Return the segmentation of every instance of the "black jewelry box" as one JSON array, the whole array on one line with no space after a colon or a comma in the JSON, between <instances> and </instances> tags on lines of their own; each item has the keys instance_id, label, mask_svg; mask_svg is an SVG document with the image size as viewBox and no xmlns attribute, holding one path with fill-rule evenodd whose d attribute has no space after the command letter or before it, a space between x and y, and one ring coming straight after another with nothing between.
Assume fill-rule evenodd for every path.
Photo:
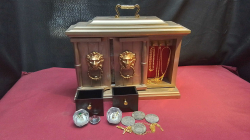
<instances>
[{"instance_id":1,"label":"black jewelry box","mask_svg":"<svg viewBox=\"0 0 250 140\"><path fill-rule=\"evenodd\" d=\"M103 116L104 116L103 101L103 89L97 89L93 90L77 90L76 97L75 95L76 110L83 109L84 109L89 112L90 116L94 115Z\"/></svg>"},{"instance_id":2,"label":"black jewelry box","mask_svg":"<svg viewBox=\"0 0 250 140\"><path fill-rule=\"evenodd\" d=\"M131 112L138 111L138 93L135 86L130 86L128 87L112 87L113 106L113 107L117 107L121 109L122 112Z\"/></svg>"}]
</instances>

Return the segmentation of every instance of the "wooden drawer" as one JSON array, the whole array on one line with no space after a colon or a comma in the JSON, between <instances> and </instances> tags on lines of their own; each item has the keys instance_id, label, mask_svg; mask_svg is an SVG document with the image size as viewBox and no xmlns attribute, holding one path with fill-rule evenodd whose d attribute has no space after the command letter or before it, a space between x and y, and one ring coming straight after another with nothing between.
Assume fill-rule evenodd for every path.
<instances>
[{"instance_id":1,"label":"wooden drawer","mask_svg":"<svg viewBox=\"0 0 250 140\"><path fill-rule=\"evenodd\" d=\"M91 117L93 115L104 116L103 103L103 89L97 89L95 90L78 90L75 97L76 109L76 110L83 109L87 110L89 113ZM90 107L91 104L91 109Z\"/></svg>"},{"instance_id":2,"label":"wooden drawer","mask_svg":"<svg viewBox=\"0 0 250 140\"><path fill-rule=\"evenodd\" d=\"M138 93L135 86L130 86L128 87L113 87L112 89L113 103L113 107L118 107L123 112L131 112L138 111Z\"/></svg>"}]
</instances>

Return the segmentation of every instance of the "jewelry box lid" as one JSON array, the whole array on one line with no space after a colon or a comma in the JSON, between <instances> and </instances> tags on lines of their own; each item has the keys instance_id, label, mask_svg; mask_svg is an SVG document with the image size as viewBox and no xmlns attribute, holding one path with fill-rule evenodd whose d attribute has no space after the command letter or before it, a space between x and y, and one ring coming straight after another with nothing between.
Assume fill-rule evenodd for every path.
<instances>
[{"instance_id":1,"label":"jewelry box lid","mask_svg":"<svg viewBox=\"0 0 250 140\"><path fill-rule=\"evenodd\" d=\"M123 16L117 17L113 16L109 16L107 17L95 17L94 19L87 22L79 22L76 24L71 26L67 29L66 34L70 37L118 37L139 36L160 35L170 35L174 34L179 35L186 35L190 33L191 31L183 26L174 22L170 21L164 21L159 18L155 16L142 16L138 17L132 16Z\"/></svg>"}]
</instances>

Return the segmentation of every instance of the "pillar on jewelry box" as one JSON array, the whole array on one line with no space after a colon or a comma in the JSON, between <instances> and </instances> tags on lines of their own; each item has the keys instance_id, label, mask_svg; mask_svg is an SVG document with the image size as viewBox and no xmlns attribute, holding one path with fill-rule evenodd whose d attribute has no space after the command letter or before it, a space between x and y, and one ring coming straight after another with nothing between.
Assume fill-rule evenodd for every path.
<instances>
[{"instance_id":1,"label":"pillar on jewelry box","mask_svg":"<svg viewBox=\"0 0 250 140\"><path fill-rule=\"evenodd\" d=\"M134 37L136 38L114 38L113 41L114 60L115 82L115 86L136 86L137 90L146 90L146 86L147 78L146 80L147 70L147 56L148 42L148 38L146 37L142 38L138 38Z\"/></svg>"},{"instance_id":2,"label":"pillar on jewelry box","mask_svg":"<svg viewBox=\"0 0 250 140\"><path fill-rule=\"evenodd\" d=\"M75 43L74 44L75 58L75 66L77 75L78 87L79 90L97 88L110 88L111 79L110 62L110 54L109 39L107 38L71 38L71 42Z\"/></svg>"}]
</instances>

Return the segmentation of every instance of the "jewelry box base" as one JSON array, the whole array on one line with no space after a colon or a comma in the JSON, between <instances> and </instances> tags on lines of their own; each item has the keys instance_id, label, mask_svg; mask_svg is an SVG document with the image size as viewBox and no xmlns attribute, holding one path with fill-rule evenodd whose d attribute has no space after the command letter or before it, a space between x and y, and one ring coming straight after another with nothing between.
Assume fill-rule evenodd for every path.
<instances>
[{"instance_id":1,"label":"jewelry box base","mask_svg":"<svg viewBox=\"0 0 250 140\"><path fill-rule=\"evenodd\" d=\"M161 88L149 89L142 91L138 91L139 99L141 100L146 99L144 100L155 99L178 99L180 98L180 94L179 90L175 87L173 88ZM110 90L106 90L103 95L104 101L111 100L112 98L112 91Z\"/></svg>"}]
</instances>

